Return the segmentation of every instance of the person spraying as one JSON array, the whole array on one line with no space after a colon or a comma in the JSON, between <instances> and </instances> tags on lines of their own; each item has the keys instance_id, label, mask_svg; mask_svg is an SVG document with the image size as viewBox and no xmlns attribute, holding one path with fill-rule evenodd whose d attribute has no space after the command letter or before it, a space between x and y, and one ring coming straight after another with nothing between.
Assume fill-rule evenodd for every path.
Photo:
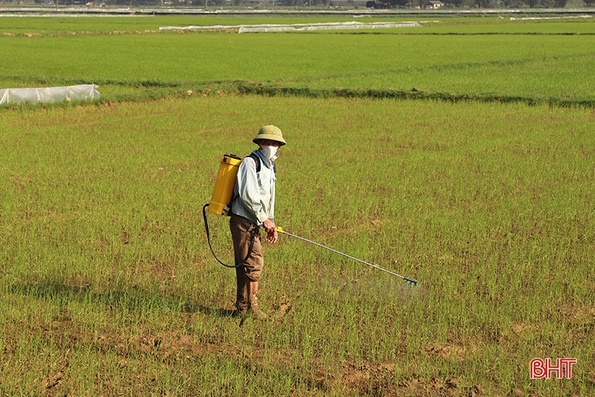
<instances>
[{"instance_id":1,"label":"person spraying","mask_svg":"<svg viewBox=\"0 0 595 397\"><path fill-rule=\"evenodd\" d=\"M231 206L230 227L233 243L237 288L235 316L244 316L249 314L258 319L265 319L268 315L259 307L258 300L259 284L264 263L260 232L260 227L265 229L267 242L276 243L278 239L278 231L274 221L276 169L275 165L278 149L286 143L280 129L272 124L261 127L253 141L259 147L243 160L239 166Z\"/></svg>"}]
</instances>

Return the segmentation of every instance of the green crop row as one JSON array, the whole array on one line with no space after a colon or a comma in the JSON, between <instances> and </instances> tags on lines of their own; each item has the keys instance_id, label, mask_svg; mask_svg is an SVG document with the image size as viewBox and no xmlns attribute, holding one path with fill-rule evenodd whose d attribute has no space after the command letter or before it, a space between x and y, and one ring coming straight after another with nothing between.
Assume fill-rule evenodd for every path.
<instances>
[{"instance_id":1,"label":"green crop row","mask_svg":"<svg viewBox=\"0 0 595 397\"><path fill-rule=\"evenodd\" d=\"M364 15L352 16L336 14L320 15L305 15L300 13L281 15L203 15L196 16L186 15L181 16L169 15L129 15L96 17L87 15L69 16L35 16L3 17L0 21L0 32L5 35L37 36L50 35L62 35L66 36L87 35L147 34L156 32L160 27L217 26L230 26L268 24L304 24L338 22L393 22L416 21L423 25L424 29L402 29L362 30L357 33L370 34L592 34L592 16L576 14L563 16L531 15L534 10L527 10L527 15L504 12L500 15L458 17L454 14L450 16L438 15L429 12L426 16L414 15L385 15L368 13Z\"/></svg>"},{"instance_id":2,"label":"green crop row","mask_svg":"<svg viewBox=\"0 0 595 397\"><path fill-rule=\"evenodd\" d=\"M593 106L595 79L590 67L593 61L592 36L594 23L588 21L574 22L558 21L522 23L526 32L555 33L514 35L506 34L520 25L495 19L489 24L483 21L471 26L469 21L428 24L421 28L394 29L384 33L359 31L276 34L192 33L167 33L127 34L138 22L133 18L117 18L125 34L72 36L0 37L0 48L10 56L0 65L0 83L8 88L89 83L98 84L104 101L140 100L223 91L233 95L246 86L255 85L265 92L301 92L318 89L328 96L338 89L349 92L366 90L383 91L383 96L391 96L394 91L402 93L413 92L417 98L502 98L506 101L522 100L528 102ZM2 18L7 30L19 30L10 26L14 19ZM36 18L44 23L55 26L54 18ZM107 28L114 23L110 18L89 18L104 20ZM475 28L477 33L492 30L494 34L469 34ZM230 18L229 24L238 23L237 19ZM192 24L195 18L189 18L187 24Z\"/></svg>"}]
</instances>

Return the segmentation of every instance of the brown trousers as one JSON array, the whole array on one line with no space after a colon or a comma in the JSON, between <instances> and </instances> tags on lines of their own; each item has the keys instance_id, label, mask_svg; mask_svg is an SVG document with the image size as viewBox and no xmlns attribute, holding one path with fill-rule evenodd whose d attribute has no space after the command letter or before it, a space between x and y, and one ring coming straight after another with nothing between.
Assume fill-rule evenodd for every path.
<instances>
[{"instance_id":1,"label":"brown trousers","mask_svg":"<svg viewBox=\"0 0 595 397\"><path fill-rule=\"evenodd\" d=\"M264 260L262 254L262 245L260 235L260 230L257 225L245 218L232 214L230 220L230 229L232 237L234 250L234 256L236 268L237 294L237 305L243 307L247 307L249 298L247 282L251 281L256 282L260 281Z\"/></svg>"}]
</instances>

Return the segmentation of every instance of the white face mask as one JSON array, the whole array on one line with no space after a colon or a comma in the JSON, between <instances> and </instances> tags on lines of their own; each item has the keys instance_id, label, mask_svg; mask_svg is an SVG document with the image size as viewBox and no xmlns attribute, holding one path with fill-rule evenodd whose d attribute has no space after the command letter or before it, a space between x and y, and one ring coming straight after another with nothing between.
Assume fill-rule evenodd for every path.
<instances>
[{"instance_id":1,"label":"white face mask","mask_svg":"<svg viewBox=\"0 0 595 397\"><path fill-rule=\"evenodd\" d=\"M278 146L261 146L260 149L261 152L264 156L266 158L269 160L271 160L275 155L278 149Z\"/></svg>"}]
</instances>

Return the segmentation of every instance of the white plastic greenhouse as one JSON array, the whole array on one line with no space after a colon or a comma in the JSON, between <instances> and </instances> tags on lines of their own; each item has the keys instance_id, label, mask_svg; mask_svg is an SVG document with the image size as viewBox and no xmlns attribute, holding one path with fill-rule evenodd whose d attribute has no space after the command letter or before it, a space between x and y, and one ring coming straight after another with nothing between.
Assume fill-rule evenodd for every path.
<instances>
[{"instance_id":1,"label":"white plastic greenhouse","mask_svg":"<svg viewBox=\"0 0 595 397\"><path fill-rule=\"evenodd\" d=\"M33 88L16 88L0 89L0 105L11 103L20 103L29 102L33 103L44 102L55 102L79 100L90 100L99 99L100 95L99 91L97 90L98 86L93 84L87 85L79 85L59 87Z\"/></svg>"}]
</instances>

